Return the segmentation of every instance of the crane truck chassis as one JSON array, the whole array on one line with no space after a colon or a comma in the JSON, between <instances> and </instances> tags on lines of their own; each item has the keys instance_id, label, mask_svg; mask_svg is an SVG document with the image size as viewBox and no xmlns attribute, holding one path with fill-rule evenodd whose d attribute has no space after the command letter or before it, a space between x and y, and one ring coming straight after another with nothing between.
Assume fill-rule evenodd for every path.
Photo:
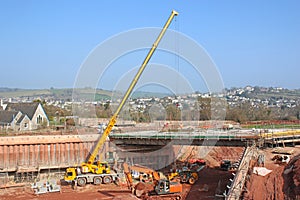
<instances>
[{"instance_id":1,"label":"crane truck chassis","mask_svg":"<svg viewBox=\"0 0 300 200\"><path fill-rule=\"evenodd\" d=\"M80 174L76 175L76 178L72 182L76 185L83 187L84 186L88 183L92 183L96 185L103 184L108 184L113 182L116 183L119 181L120 177L120 175L118 174L97 174L90 173L86 174Z\"/></svg>"}]
</instances>

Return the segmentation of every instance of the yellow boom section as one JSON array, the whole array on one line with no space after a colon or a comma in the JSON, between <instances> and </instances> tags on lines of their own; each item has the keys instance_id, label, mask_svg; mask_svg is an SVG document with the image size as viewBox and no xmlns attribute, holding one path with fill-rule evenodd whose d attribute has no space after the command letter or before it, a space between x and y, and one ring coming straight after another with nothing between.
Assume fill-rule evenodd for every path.
<instances>
[{"instance_id":1,"label":"yellow boom section","mask_svg":"<svg viewBox=\"0 0 300 200\"><path fill-rule=\"evenodd\" d=\"M112 129L116 122L117 118L118 115L126 102L141 75L152 56L162 38L173 19L173 17L179 14L174 9L172 12L160 33L147 55L138 71L131 83L124 96L122 100L114 114L111 118L108 124L107 128L106 128L90 156L87 163L83 163L83 165L89 164L87 165L92 165L94 161L98 153L98 152L103 145L106 139L109 135Z\"/></svg>"}]
</instances>

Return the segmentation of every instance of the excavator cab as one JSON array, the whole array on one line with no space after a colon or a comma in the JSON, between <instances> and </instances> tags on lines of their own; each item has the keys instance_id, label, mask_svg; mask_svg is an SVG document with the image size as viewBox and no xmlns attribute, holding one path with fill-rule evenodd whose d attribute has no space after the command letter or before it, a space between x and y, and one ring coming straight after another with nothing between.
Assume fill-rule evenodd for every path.
<instances>
[{"instance_id":1,"label":"excavator cab","mask_svg":"<svg viewBox=\"0 0 300 200\"><path fill-rule=\"evenodd\" d=\"M170 190L169 185L169 181L165 180L159 180L155 188L156 193L159 194L165 194L169 193L169 188Z\"/></svg>"},{"instance_id":2,"label":"excavator cab","mask_svg":"<svg viewBox=\"0 0 300 200\"><path fill-rule=\"evenodd\" d=\"M169 182L171 181L164 179L160 179L162 180L159 180L155 187L155 192L159 195L174 193L181 193L182 191L182 185L180 183L176 182Z\"/></svg>"}]
</instances>

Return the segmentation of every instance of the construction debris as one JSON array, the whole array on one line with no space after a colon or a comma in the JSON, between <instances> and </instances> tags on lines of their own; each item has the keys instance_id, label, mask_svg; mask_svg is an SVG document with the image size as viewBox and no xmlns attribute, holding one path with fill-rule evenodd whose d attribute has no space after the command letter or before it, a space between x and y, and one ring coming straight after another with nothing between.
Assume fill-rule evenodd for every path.
<instances>
[{"instance_id":1,"label":"construction debris","mask_svg":"<svg viewBox=\"0 0 300 200\"><path fill-rule=\"evenodd\" d=\"M50 192L50 193L55 192L60 192L61 190L61 188L59 184L58 186L56 180L52 179L53 180L47 180L46 182L44 181L34 182L36 183L31 184L31 188L33 189L34 193L38 195L38 194L42 194Z\"/></svg>"},{"instance_id":2,"label":"construction debris","mask_svg":"<svg viewBox=\"0 0 300 200\"><path fill-rule=\"evenodd\" d=\"M291 155L295 152L294 151L293 149L288 149L290 150L283 148L277 148L273 150L272 153L279 154Z\"/></svg>"},{"instance_id":3,"label":"construction debris","mask_svg":"<svg viewBox=\"0 0 300 200\"><path fill-rule=\"evenodd\" d=\"M253 169L253 173L258 175L261 176L265 176L272 172L272 170L268 170L267 168L263 167L254 167Z\"/></svg>"},{"instance_id":4,"label":"construction debris","mask_svg":"<svg viewBox=\"0 0 300 200\"><path fill-rule=\"evenodd\" d=\"M290 159L290 156L288 155L275 155L271 160L275 161L275 163L280 164L287 163L285 164L289 163Z\"/></svg>"}]
</instances>

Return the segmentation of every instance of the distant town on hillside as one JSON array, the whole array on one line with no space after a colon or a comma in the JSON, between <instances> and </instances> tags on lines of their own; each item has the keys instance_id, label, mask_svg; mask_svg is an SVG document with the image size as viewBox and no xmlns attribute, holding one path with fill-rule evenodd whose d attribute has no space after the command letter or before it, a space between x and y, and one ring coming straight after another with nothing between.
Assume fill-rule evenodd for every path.
<instances>
[{"instance_id":1,"label":"distant town on hillside","mask_svg":"<svg viewBox=\"0 0 300 200\"><path fill-rule=\"evenodd\" d=\"M164 119L171 120L210 120L213 107L211 106L212 98L218 98L227 104L222 108L226 110L226 120L232 120L241 123L248 121L267 120L300 120L300 89L293 90L277 87L269 87L247 86L242 88L235 88L225 89L224 93L220 94L215 94L196 92L192 94L175 95L149 92L140 92L134 93L128 101L129 108L124 112L128 113L122 117L128 118L137 122L147 122L154 119L160 120ZM73 89L58 89L54 88L48 89L26 89L0 88L0 93L1 105L6 102L17 103L41 102L49 118L50 122L59 112L61 116L73 115L72 110L72 104L79 101L84 107L85 117L95 117L95 114L91 114L90 108L95 109L97 118L108 118L112 115L113 107L119 103L117 99L112 100L112 91L97 89L87 88L80 90L84 96L88 96L86 102L72 97ZM166 110L164 114L153 113L153 105L162 107ZM149 116L152 108L152 116ZM188 114L183 113L188 111Z\"/></svg>"}]
</instances>

